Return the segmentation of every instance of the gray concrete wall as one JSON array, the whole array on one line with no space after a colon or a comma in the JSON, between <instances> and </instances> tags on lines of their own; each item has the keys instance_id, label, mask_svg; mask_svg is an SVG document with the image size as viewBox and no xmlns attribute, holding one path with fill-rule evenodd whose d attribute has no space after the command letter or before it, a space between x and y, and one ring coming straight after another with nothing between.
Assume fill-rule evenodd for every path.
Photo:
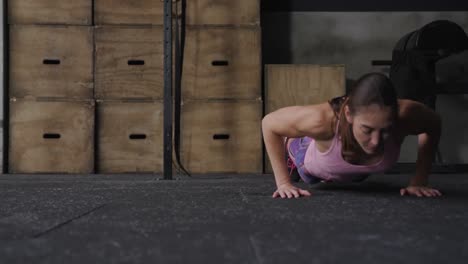
<instances>
[{"instance_id":1,"label":"gray concrete wall","mask_svg":"<svg viewBox=\"0 0 468 264\"><path fill-rule=\"evenodd\" d=\"M458 23L468 33L468 12L296 12L292 13L268 13L263 15L263 35L264 63L324 64L346 64L346 79L354 80L371 71L376 71L388 73L390 67L374 66L370 65L372 60L391 60L391 52L396 42L405 34L417 29L433 20L446 19ZM441 145L441 151L445 160L451 163L468 163L468 135L468 111L468 97L461 95L455 96L438 96L437 111L442 115L444 124ZM468 83L468 52L441 60L437 66L439 79L464 80ZM403 147L399 162L412 162L416 161L417 147L416 137L408 137ZM276 54L281 54L276 58Z\"/></svg>"}]
</instances>

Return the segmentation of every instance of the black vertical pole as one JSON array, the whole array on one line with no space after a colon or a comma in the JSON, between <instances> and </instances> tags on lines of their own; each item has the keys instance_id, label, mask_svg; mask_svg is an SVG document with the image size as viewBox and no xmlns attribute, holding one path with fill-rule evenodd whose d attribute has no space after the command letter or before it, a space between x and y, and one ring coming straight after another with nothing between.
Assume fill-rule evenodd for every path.
<instances>
[{"instance_id":1,"label":"black vertical pole","mask_svg":"<svg viewBox=\"0 0 468 264\"><path fill-rule=\"evenodd\" d=\"M9 169L8 170L9 141L9 35L8 12L8 1L4 0L3 3L3 173L8 173Z\"/></svg>"},{"instance_id":2,"label":"black vertical pole","mask_svg":"<svg viewBox=\"0 0 468 264\"><path fill-rule=\"evenodd\" d=\"M165 180L172 180L172 125L173 114L172 91L172 0L164 0L164 154L163 152L164 164L163 171Z\"/></svg>"}]
</instances>

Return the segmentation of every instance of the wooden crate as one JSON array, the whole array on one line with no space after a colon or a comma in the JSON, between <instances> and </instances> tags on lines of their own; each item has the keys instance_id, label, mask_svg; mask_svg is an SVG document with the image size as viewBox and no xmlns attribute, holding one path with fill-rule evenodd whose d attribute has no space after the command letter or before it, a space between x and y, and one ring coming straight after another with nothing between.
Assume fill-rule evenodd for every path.
<instances>
[{"instance_id":1,"label":"wooden crate","mask_svg":"<svg viewBox=\"0 0 468 264\"><path fill-rule=\"evenodd\" d=\"M182 83L183 87L182 91L184 99L256 99L261 97L261 80L260 27L188 27L186 34L186 43Z\"/></svg>"},{"instance_id":2,"label":"wooden crate","mask_svg":"<svg viewBox=\"0 0 468 264\"><path fill-rule=\"evenodd\" d=\"M290 65L273 64L265 66L265 76L266 114L283 107L295 105L304 105L322 103L334 97L345 94L345 70L344 65Z\"/></svg>"},{"instance_id":3,"label":"wooden crate","mask_svg":"<svg viewBox=\"0 0 468 264\"><path fill-rule=\"evenodd\" d=\"M95 21L96 25L115 24L142 25L163 25L164 2L159 0L156 1L152 0L140 0L136 1L132 0L95 0Z\"/></svg>"},{"instance_id":4,"label":"wooden crate","mask_svg":"<svg viewBox=\"0 0 468 264\"><path fill-rule=\"evenodd\" d=\"M93 98L93 31L91 27L79 26L47 26L13 25L10 32L10 96L19 98L28 96L41 97Z\"/></svg>"},{"instance_id":5,"label":"wooden crate","mask_svg":"<svg viewBox=\"0 0 468 264\"><path fill-rule=\"evenodd\" d=\"M191 0L187 2L187 24L194 25L256 25L260 24L260 0Z\"/></svg>"},{"instance_id":6,"label":"wooden crate","mask_svg":"<svg viewBox=\"0 0 468 264\"><path fill-rule=\"evenodd\" d=\"M159 99L163 98L164 83L163 68L163 29L161 26L149 27L121 27L108 27L97 27L95 30L96 41L95 98L103 100L129 98L138 98Z\"/></svg>"},{"instance_id":7,"label":"wooden crate","mask_svg":"<svg viewBox=\"0 0 468 264\"><path fill-rule=\"evenodd\" d=\"M98 133L97 148L97 161L96 165L98 173L161 173L163 165L163 103L160 101L142 101L138 102L132 101L103 101L97 103L97 129Z\"/></svg>"},{"instance_id":8,"label":"wooden crate","mask_svg":"<svg viewBox=\"0 0 468 264\"><path fill-rule=\"evenodd\" d=\"M266 99L265 106L265 115L280 108L296 105L305 105L316 104L325 102L334 97L344 95L345 93L345 69L344 65L273 65L265 65L265 95ZM271 164L266 154L265 157L266 173L272 173Z\"/></svg>"},{"instance_id":9,"label":"wooden crate","mask_svg":"<svg viewBox=\"0 0 468 264\"><path fill-rule=\"evenodd\" d=\"M10 24L56 24L79 25L92 25L92 0L12 0L8 0L8 19Z\"/></svg>"},{"instance_id":10,"label":"wooden crate","mask_svg":"<svg viewBox=\"0 0 468 264\"><path fill-rule=\"evenodd\" d=\"M182 106L181 127L181 162L190 173L261 173L262 167L261 115L262 111L262 102L258 100L236 100L213 101L193 100L195 101L185 101Z\"/></svg>"},{"instance_id":11,"label":"wooden crate","mask_svg":"<svg viewBox=\"0 0 468 264\"><path fill-rule=\"evenodd\" d=\"M65 101L27 100L12 98L10 104L9 173L92 173L94 169L94 101Z\"/></svg>"}]
</instances>

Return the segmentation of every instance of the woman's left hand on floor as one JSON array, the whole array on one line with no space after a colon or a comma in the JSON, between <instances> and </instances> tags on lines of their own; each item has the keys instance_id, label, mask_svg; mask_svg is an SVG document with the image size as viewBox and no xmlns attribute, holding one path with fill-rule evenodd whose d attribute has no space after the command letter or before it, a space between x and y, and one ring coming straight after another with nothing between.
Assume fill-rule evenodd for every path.
<instances>
[{"instance_id":1,"label":"woman's left hand on floor","mask_svg":"<svg viewBox=\"0 0 468 264\"><path fill-rule=\"evenodd\" d=\"M431 188L432 187L422 186L409 186L405 188L402 188L400 191L401 196L408 195L412 195L420 197L435 197L442 196L442 194L439 190Z\"/></svg>"}]
</instances>

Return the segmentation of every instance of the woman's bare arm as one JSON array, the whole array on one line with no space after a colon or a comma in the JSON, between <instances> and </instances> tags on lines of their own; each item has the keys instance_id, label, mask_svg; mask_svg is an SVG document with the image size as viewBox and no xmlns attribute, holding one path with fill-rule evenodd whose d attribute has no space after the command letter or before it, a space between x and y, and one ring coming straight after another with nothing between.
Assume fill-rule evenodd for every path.
<instances>
[{"instance_id":1,"label":"woman's bare arm","mask_svg":"<svg viewBox=\"0 0 468 264\"><path fill-rule=\"evenodd\" d=\"M284 137L295 138L307 136L315 138L322 138L328 136L331 130L330 117L329 113L330 109L327 102L323 104L304 106L294 106L282 108L265 116L262 121L262 128L263 136L268 156L269 156L276 182L278 187L285 184L291 184L288 175L286 163L284 161Z\"/></svg>"},{"instance_id":2,"label":"woman's bare arm","mask_svg":"<svg viewBox=\"0 0 468 264\"><path fill-rule=\"evenodd\" d=\"M428 107L421 103L409 100L400 100L400 126L404 134L409 135L418 135L418 155L416 163L416 169L415 176L410 181L409 186L426 186L428 183L428 177L430 173L435 152L441 136L441 118L437 113ZM432 196L429 194L424 193L426 192L433 192L430 190L423 190L416 195L420 196L421 195Z\"/></svg>"}]
</instances>

